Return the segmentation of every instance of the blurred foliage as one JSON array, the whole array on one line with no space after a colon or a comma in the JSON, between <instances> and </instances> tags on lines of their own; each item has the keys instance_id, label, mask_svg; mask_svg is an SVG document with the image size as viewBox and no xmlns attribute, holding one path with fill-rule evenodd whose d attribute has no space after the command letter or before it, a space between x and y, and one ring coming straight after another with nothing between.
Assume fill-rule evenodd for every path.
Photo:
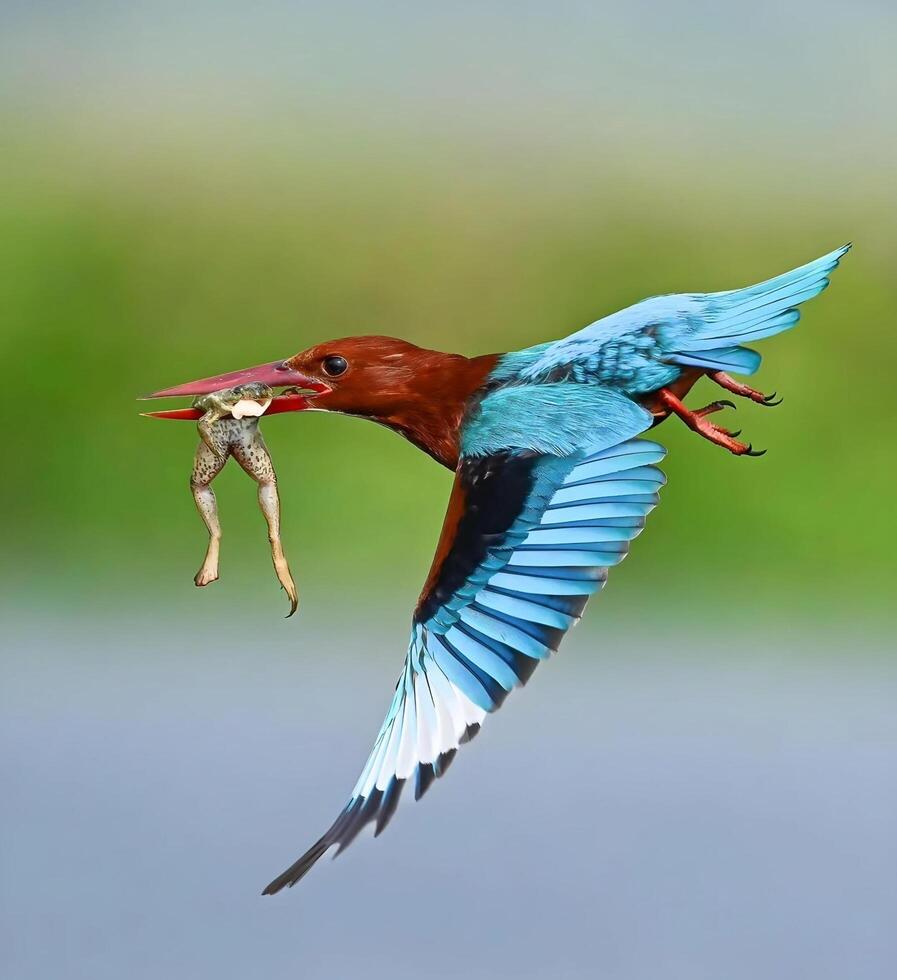
<instances>
[{"instance_id":1,"label":"blurred foliage","mask_svg":"<svg viewBox=\"0 0 897 980\"><path fill-rule=\"evenodd\" d=\"M60 126L54 138L10 120L0 196L0 346L9 406L2 504L5 591L34 601L143 601L230 604L264 596L279 610L253 485L234 467L216 483L224 528L222 582L199 597L190 584L206 540L186 486L196 437L193 426L141 419L137 393L287 355L327 338L373 331L468 354L513 349L563 335L649 294L733 288L778 274L852 238L857 243L823 296L807 305L798 329L760 345L765 359L756 383L784 394L784 406L769 410L740 403L736 428L769 454L760 460L731 458L670 420L657 433L670 449L664 498L630 560L614 576L617 594L725 616L741 601L747 614L789 615L798 608L869 613L892 599L894 529L888 498L895 477L890 386L897 352L895 252L884 184L859 186L847 175L822 182L761 166L723 174L699 163L601 162L519 155L509 146L416 145L406 140L336 138L324 128L291 141L260 129L234 141L227 133L175 134L154 139ZM264 428L281 480L287 549L305 594L331 595L335 607L374 604L387 594L410 608L433 553L451 477L389 431L356 420L311 413L270 419ZM696 403L714 397L706 382L691 395Z\"/></svg>"}]
</instances>

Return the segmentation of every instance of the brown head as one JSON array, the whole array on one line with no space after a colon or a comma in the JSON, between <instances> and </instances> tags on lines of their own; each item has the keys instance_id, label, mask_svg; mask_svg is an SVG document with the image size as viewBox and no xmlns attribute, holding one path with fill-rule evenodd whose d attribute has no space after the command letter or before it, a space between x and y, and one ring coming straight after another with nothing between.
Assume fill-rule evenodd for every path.
<instances>
[{"instance_id":1,"label":"brown head","mask_svg":"<svg viewBox=\"0 0 897 980\"><path fill-rule=\"evenodd\" d=\"M395 338L376 336L349 337L319 344L288 359L159 391L148 397L195 396L242 383L261 382L274 388L293 387L302 391L282 394L274 399L266 414L306 410L331 411L370 419L395 430L444 465L454 470L457 461L459 429L466 405L498 361L498 354L472 358L425 349ZM191 419L190 409L152 415Z\"/></svg>"}]
</instances>

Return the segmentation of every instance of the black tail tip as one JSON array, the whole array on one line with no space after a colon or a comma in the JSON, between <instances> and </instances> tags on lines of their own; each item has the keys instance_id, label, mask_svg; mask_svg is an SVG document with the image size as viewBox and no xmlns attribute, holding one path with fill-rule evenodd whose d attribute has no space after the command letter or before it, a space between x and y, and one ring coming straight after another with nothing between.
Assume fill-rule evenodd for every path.
<instances>
[{"instance_id":1,"label":"black tail tip","mask_svg":"<svg viewBox=\"0 0 897 980\"><path fill-rule=\"evenodd\" d=\"M292 883L276 879L267 885L260 895L264 896L275 895L285 887Z\"/></svg>"}]
</instances>

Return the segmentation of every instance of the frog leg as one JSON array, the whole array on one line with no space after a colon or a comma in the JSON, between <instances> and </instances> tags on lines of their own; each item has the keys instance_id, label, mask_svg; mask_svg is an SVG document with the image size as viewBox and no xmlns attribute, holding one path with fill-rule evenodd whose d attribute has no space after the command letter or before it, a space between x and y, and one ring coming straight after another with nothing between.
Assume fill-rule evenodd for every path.
<instances>
[{"instance_id":1,"label":"frog leg","mask_svg":"<svg viewBox=\"0 0 897 980\"><path fill-rule=\"evenodd\" d=\"M295 613L298 606L298 594L282 545L280 534L280 507L276 476L271 458L258 427L257 419L244 420L244 427L240 438L233 440L233 454L246 473L258 483L258 502L267 523L272 559L277 576L290 601L290 611L287 618Z\"/></svg>"},{"instance_id":2,"label":"frog leg","mask_svg":"<svg viewBox=\"0 0 897 980\"><path fill-rule=\"evenodd\" d=\"M226 460L228 453L228 431L226 426L218 425L227 414L227 409L216 400L214 406L205 411L197 424L197 429L204 443L214 454L223 456Z\"/></svg>"},{"instance_id":3,"label":"frog leg","mask_svg":"<svg viewBox=\"0 0 897 980\"><path fill-rule=\"evenodd\" d=\"M195 584L200 587L207 585L218 579L219 554L221 534L216 497L210 485L226 463L228 456L226 452L218 452L210 448L204 434L196 452L190 484L197 509L209 533L209 540L206 554L202 564L194 579Z\"/></svg>"}]
</instances>

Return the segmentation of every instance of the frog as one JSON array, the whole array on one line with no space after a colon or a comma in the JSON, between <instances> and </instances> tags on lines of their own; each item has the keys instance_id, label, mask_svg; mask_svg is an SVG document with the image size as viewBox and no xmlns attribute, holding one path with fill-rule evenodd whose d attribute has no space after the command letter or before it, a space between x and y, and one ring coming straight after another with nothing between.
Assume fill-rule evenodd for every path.
<instances>
[{"instance_id":1,"label":"frog","mask_svg":"<svg viewBox=\"0 0 897 980\"><path fill-rule=\"evenodd\" d=\"M289 619L298 609L298 594L282 545L280 533L280 505L275 468L259 427L259 420L269 406L274 393L266 384L250 383L220 390L195 398L192 406L203 413L197 423L200 441L195 454L190 484L195 504L209 534L207 550L201 566L194 578L195 586L204 587L219 579L219 559L221 532L216 496L210 485L232 456L242 468L258 484L258 501L267 525L273 565L278 578L290 601Z\"/></svg>"}]
</instances>

